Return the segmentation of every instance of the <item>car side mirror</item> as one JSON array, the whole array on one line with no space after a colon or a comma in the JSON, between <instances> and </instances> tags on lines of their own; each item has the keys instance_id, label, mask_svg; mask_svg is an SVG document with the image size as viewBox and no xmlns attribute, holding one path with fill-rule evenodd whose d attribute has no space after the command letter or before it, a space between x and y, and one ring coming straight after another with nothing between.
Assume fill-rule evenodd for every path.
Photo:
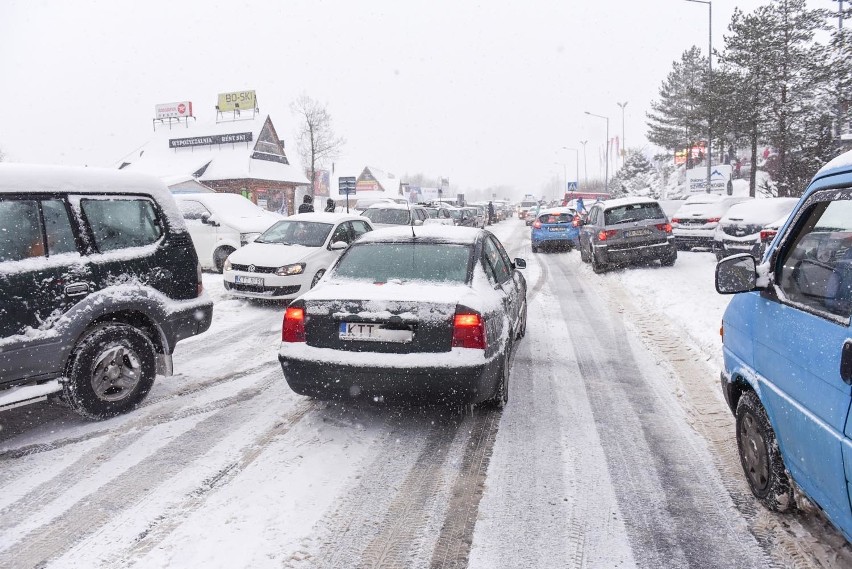
<instances>
[{"instance_id":1,"label":"car side mirror","mask_svg":"<svg viewBox=\"0 0 852 569\"><path fill-rule=\"evenodd\" d=\"M715 284L717 292L721 294L733 294L758 290L757 281L758 276L755 259L749 253L744 253L725 258L717 264L715 275Z\"/></svg>"},{"instance_id":2,"label":"car side mirror","mask_svg":"<svg viewBox=\"0 0 852 569\"><path fill-rule=\"evenodd\" d=\"M348 244L346 242L342 241L335 241L329 245L329 250L337 251L338 250L342 250L348 248Z\"/></svg>"},{"instance_id":3,"label":"car side mirror","mask_svg":"<svg viewBox=\"0 0 852 569\"><path fill-rule=\"evenodd\" d=\"M527 266L525 259L521 258L515 258L514 261L514 268L517 269L525 269Z\"/></svg>"},{"instance_id":4,"label":"car side mirror","mask_svg":"<svg viewBox=\"0 0 852 569\"><path fill-rule=\"evenodd\" d=\"M413 225L416 226L422 226L424 222L422 221L424 220L416 219L418 220L414 220Z\"/></svg>"},{"instance_id":5,"label":"car side mirror","mask_svg":"<svg viewBox=\"0 0 852 569\"><path fill-rule=\"evenodd\" d=\"M211 215L209 213L205 213L201 215L200 220L202 224L209 224L210 222Z\"/></svg>"}]
</instances>

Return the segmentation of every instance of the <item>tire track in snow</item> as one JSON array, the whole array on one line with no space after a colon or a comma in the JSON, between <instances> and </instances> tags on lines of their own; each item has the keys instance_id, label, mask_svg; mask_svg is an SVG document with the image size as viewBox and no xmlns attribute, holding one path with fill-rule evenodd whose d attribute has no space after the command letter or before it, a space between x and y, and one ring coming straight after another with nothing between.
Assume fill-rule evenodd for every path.
<instances>
[{"instance_id":1,"label":"tire track in snow","mask_svg":"<svg viewBox=\"0 0 852 569\"><path fill-rule=\"evenodd\" d=\"M697 456L700 451L684 432L670 429L672 422L683 421L666 408L666 402L654 390L632 352L627 335L618 315L595 294L586 292L589 285L580 280L574 269L562 261L558 268L574 294L560 297L561 308L570 330L577 359L592 402L596 425L606 448L609 467L637 561L642 566L691 567L766 567L771 564L751 535L744 536L736 518L728 510L717 508L717 494L711 489L717 473ZM611 318L600 318L608 311Z\"/></svg>"}]
</instances>

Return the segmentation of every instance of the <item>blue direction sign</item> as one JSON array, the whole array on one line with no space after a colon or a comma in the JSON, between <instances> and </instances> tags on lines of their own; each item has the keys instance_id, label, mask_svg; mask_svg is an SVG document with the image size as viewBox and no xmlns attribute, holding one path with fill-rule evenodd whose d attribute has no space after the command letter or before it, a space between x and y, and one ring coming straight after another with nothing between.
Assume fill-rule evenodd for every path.
<instances>
[{"instance_id":1,"label":"blue direction sign","mask_svg":"<svg viewBox=\"0 0 852 569\"><path fill-rule=\"evenodd\" d=\"M345 195L351 195L356 193L356 177L339 177L339 193Z\"/></svg>"},{"instance_id":2,"label":"blue direction sign","mask_svg":"<svg viewBox=\"0 0 852 569\"><path fill-rule=\"evenodd\" d=\"M568 182L567 183L567 190L568 192L572 192L577 191L578 187L578 183L575 181L570 181Z\"/></svg>"}]
</instances>

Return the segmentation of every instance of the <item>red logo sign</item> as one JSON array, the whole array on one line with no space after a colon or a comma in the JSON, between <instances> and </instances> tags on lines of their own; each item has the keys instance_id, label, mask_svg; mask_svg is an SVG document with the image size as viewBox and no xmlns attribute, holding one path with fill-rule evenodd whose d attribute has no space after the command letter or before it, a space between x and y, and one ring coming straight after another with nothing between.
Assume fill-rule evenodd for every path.
<instances>
[{"instance_id":1,"label":"red logo sign","mask_svg":"<svg viewBox=\"0 0 852 569\"><path fill-rule=\"evenodd\" d=\"M186 110L186 106L182 103L180 103L177 108L179 114L181 115L185 114Z\"/></svg>"}]
</instances>

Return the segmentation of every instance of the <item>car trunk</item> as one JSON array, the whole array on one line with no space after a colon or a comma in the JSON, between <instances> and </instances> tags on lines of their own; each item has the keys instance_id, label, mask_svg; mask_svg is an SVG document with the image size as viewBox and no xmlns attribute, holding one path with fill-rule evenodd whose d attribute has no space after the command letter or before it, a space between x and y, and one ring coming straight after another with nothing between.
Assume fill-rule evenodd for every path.
<instances>
[{"instance_id":1,"label":"car trunk","mask_svg":"<svg viewBox=\"0 0 852 569\"><path fill-rule=\"evenodd\" d=\"M433 353L450 352L452 343L453 321L457 302L443 302L439 303L415 301L314 300L306 303L308 317L306 321L306 341L309 346L346 351L386 353Z\"/></svg>"},{"instance_id":2,"label":"car trunk","mask_svg":"<svg viewBox=\"0 0 852 569\"><path fill-rule=\"evenodd\" d=\"M669 234L664 230L665 220L649 220L646 221L628 224L624 227L612 226L607 227L607 236L608 250L613 251L621 249L633 249L633 248L667 243ZM663 229L657 226L663 226Z\"/></svg>"}]
</instances>

